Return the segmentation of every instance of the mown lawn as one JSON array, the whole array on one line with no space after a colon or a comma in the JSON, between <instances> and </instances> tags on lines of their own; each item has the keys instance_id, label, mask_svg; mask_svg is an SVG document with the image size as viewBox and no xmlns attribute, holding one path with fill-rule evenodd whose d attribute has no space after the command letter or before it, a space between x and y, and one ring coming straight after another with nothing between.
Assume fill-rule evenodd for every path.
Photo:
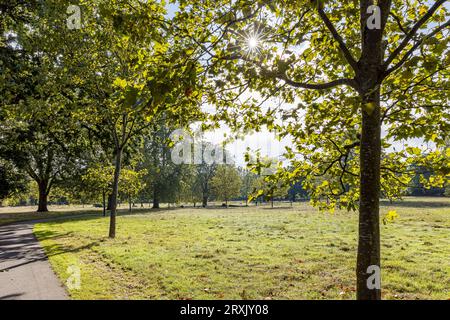
<instances>
[{"instance_id":1,"label":"mown lawn","mask_svg":"<svg viewBox=\"0 0 450 320\"><path fill-rule=\"evenodd\" d=\"M69 276L68 267L74 265L81 269L81 288L69 290L73 299L355 299L354 273L357 239L357 216L354 212L320 213L306 204L296 204L292 209L285 203L285 207L272 209L265 207L200 209L186 208L173 210L145 211L118 217L117 239L107 239L109 219L95 216L35 225L35 233L45 248L54 269L64 283ZM394 205L383 203L382 213L395 209L399 215L395 222L382 226L382 265L383 299L450 299L450 199L411 199Z\"/></svg>"}]
</instances>

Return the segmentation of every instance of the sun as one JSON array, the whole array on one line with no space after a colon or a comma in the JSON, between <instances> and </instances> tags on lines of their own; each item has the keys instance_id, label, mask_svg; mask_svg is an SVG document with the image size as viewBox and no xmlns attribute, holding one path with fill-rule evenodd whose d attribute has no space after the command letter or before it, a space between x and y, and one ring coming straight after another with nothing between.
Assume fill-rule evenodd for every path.
<instances>
[{"instance_id":1,"label":"sun","mask_svg":"<svg viewBox=\"0 0 450 320\"><path fill-rule=\"evenodd\" d=\"M259 44L259 40L256 36L252 36L247 39L247 44L249 49L254 50L258 48Z\"/></svg>"},{"instance_id":2,"label":"sun","mask_svg":"<svg viewBox=\"0 0 450 320\"><path fill-rule=\"evenodd\" d=\"M263 35L257 30L250 32L244 34L242 40L243 49L244 49L247 55L251 55L258 54L261 52L263 41Z\"/></svg>"}]
</instances>

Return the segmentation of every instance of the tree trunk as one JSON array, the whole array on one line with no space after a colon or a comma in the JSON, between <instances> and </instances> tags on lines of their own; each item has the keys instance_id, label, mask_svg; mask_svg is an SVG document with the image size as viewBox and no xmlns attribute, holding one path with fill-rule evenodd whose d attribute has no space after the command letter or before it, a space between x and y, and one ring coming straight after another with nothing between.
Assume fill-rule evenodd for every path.
<instances>
[{"instance_id":1,"label":"tree trunk","mask_svg":"<svg viewBox=\"0 0 450 320\"><path fill-rule=\"evenodd\" d=\"M106 214L106 193L103 189L102 194L102 199L103 215L105 218Z\"/></svg>"},{"instance_id":2,"label":"tree trunk","mask_svg":"<svg viewBox=\"0 0 450 320\"><path fill-rule=\"evenodd\" d=\"M132 212L132 203L131 196L129 196L129 212Z\"/></svg>"},{"instance_id":3,"label":"tree trunk","mask_svg":"<svg viewBox=\"0 0 450 320\"><path fill-rule=\"evenodd\" d=\"M271 208L274 208L274 200L272 196L271 199Z\"/></svg>"},{"instance_id":4,"label":"tree trunk","mask_svg":"<svg viewBox=\"0 0 450 320\"><path fill-rule=\"evenodd\" d=\"M360 196L359 219L359 235L357 259L357 300L377 300L381 299L381 289L377 284L374 288L374 277L378 278L375 282L381 283L379 278L380 264L380 241L379 218L380 176L381 140L380 107L380 93L378 89L371 95L368 100L372 105L373 111L362 110L362 127L360 149Z\"/></svg>"},{"instance_id":5,"label":"tree trunk","mask_svg":"<svg viewBox=\"0 0 450 320\"><path fill-rule=\"evenodd\" d=\"M48 206L47 208L48 198L48 182L44 180L38 182L39 196L38 208L37 212L48 212Z\"/></svg>"},{"instance_id":6,"label":"tree trunk","mask_svg":"<svg viewBox=\"0 0 450 320\"><path fill-rule=\"evenodd\" d=\"M203 195L202 203L202 207L206 207L207 205L208 200L208 196L207 195Z\"/></svg>"},{"instance_id":7,"label":"tree trunk","mask_svg":"<svg viewBox=\"0 0 450 320\"><path fill-rule=\"evenodd\" d=\"M159 195L156 189L156 188L155 186L153 197L153 207L151 208L155 209L159 209L160 208Z\"/></svg>"},{"instance_id":8,"label":"tree trunk","mask_svg":"<svg viewBox=\"0 0 450 320\"><path fill-rule=\"evenodd\" d=\"M116 150L116 156L114 176L113 186L111 200L111 207L110 222L109 237L111 238L115 238L116 230L116 216L117 210L118 188L121 168L122 155L122 151L123 150L120 149Z\"/></svg>"},{"instance_id":9,"label":"tree trunk","mask_svg":"<svg viewBox=\"0 0 450 320\"><path fill-rule=\"evenodd\" d=\"M108 199L107 206L106 210L111 210L112 196L112 194L108 194Z\"/></svg>"},{"instance_id":10,"label":"tree trunk","mask_svg":"<svg viewBox=\"0 0 450 320\"><path fill-rule=\"evenodd\" d=\"M362 119L360 143L360 187L357 264L356 268L357 286L357 300L381 300L381 282L379 212L381 141L380 90L383 79L383 72L382 67L386 50L383 35L392 1L379 1L381 16L381 28L368 29L367 22L369 15L367 11L368 6L373 5L371 1L365 0L360 2L362 52L358 65L358 71L355 79L358 84L358 89L362 102Z\"/></svg>"}]
</instances>

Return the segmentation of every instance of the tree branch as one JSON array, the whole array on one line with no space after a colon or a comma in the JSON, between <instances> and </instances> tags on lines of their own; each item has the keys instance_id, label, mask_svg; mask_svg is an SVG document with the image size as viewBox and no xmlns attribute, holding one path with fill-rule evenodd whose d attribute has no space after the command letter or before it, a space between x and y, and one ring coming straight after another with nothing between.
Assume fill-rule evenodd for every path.
<instances>
[{"instance_id":1,"label":"tree branch","mask_svg":"<svg viewBox=\"0 0 450 320\"><path fill-rule=\"evenodd\" d=\"M288 78L284 73L283 75L279 75L276 77L284 81L288 84L294 87L308 89L319 90L323 90L332 88L337 86L346 85L350 86L354 88L356 86L353 80L351 79L340 79L325 83L305 83L297 82Z\"/></svg>"},{"instance_id":2,"label":"tree branch","mask_svg":"<svg viewBox=\"0 0 450 320\"><path fill-rule=\"evenodd\" d=\"M358 70L358 65L356 61L353 57L349 50L344 42L343 38L341 37L335 28L332 23L328 18L326 14L323 10L324 9L319 8L318 11L321 18L331 33L333 37L339 44L341 50L344 55L345 58L350 65L357 74Z\"/></svg>"},{"instance_id":3,"label":"tree branch","mask_svg":"<svg viewBox=\"0 0 450 320\"><path fill-rule=\"evenodd\" d=\"M406 61L412 54L412 53L420 47L425 39L432 37L437 34L437 33L450 26L450 21L449 21L444 24L434 30L434 31L420 39L420 40L416 42L414 46L410 49L408 51L402 58L399 62L385 72L385 77L387 76L402 66ZM389 66L385 64L385 67Z\"/></svg>"},{"instance_id":4,"label":"tree branch","mask_svg":"<svg viewBox=\"0 0 450 320\"><path fill-rule=\"evenodd\" d=\"M448 0L439 0L434 3L434 4L427 12L412 28L397 48L386 61L383 65L383 66L386 70L387 68L392 62L403 50L408 44L412 38L416 35L417 31L428 21L441 5L447 1Z\"/></svg>"}]
</instances>

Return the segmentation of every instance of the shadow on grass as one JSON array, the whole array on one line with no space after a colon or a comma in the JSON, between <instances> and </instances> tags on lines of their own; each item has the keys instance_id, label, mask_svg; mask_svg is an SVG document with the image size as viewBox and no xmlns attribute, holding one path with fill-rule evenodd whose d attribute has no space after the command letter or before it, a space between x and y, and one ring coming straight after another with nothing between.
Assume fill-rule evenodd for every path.
<instances>
[{"instance_id":1,"label":"shadow on grass","mask_svg":"<svg viewBox=\"0 0 450 320\"><path fill-rule=\"evenodd\" d=\"M380 206L384 207L397 206L395 207L417 208L435 208L450 207L450 201L446 198L436 198L436 201L427 201L419 200L415 201L411 200L395 201L391 202L387 200L381 200L380 202Z\"/></svg>"},{"instance_id":2,"label":"shadow on grass","mask_svg":"<svg viewBox=\"0 0 450 320\"><path fill-rule=\"evenodd\" d=\"M56 244L45 245L45 252L47 257L50 257L66 253L75 253L87 249L91 249L107 239L107 236L104 237L86 244L79 246L72 245ZM100 212L95 212L95 214L91 213L87 213L80 215L60 217L48 220L38 221L38 223L47 224L61 224L74 221L85 221L101 219L109 219L109 213L105 216ZM73 234L73 231L64 233L45 230L34 230L34 234L39 241L46 240L52 240L60 238L69 237ZM153 209L143 208L129 212L126 210L120 210L117 214L117 216L144 215L165 211L173 210L175 209Z\"/></svg>"},{"instance_id":3,"label":"shadow on grass","mask_svg":"<svg viewBox=\"0 0 450 320\"><path fill-rule=\"evenodd\" d=\"M276 206L272 207L264 207L260 209L266 210L270 210L283 209L281 210L287 209L291 209L294 207L290 206Z\"/></svg>"}]
</instances>

